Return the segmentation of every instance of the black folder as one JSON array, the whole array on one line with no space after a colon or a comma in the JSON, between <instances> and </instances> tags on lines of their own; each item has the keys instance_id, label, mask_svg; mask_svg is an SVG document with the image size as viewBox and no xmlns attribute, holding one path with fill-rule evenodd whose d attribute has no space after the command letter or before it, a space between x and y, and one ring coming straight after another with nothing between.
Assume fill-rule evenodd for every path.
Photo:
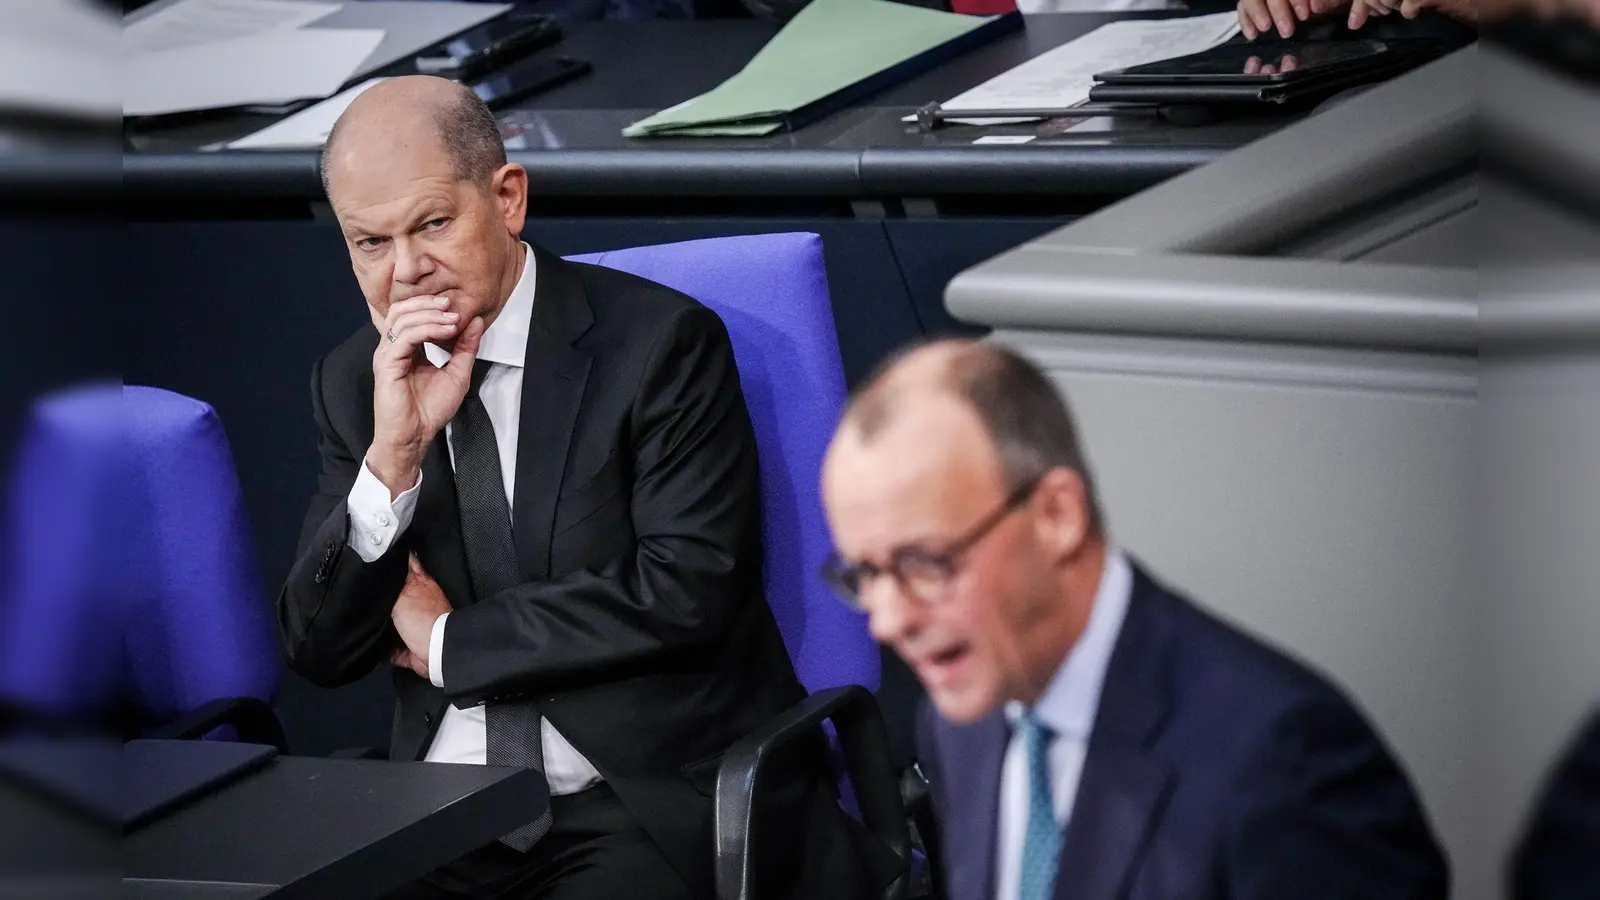
<instances>
[{"instance_id":1,"label":"black folder","mask_svg":"<svg viewBox=\"0 0 1600 900\"><path fill-rule=\"evenodd\" d=\"M1364 40L1360 41L1230 43L1197 54L1097 74L1089 95L1092 102L1143 103L1166 105L1238 105L1283 106L1315 102L1352 87L1386 80L1440 56L1443 47L1430 40L1392 41ZM1264 74L1246 71L1246 62L1253 58L1279 69L1290 56L1299 64L1291 70Z\"/></svg>"}]
</instances>

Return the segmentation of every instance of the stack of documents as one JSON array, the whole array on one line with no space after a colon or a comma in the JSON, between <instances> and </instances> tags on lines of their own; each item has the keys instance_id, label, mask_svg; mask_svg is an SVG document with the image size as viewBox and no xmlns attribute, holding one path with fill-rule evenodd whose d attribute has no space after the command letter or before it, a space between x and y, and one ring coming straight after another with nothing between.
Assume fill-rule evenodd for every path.
<instances>
[{"instance_id":1,"label":"stack of documents","mask_svg":"<svg viewBox=\"0 0 1600 900\"><path fill-rule=\"evenodd\" d=\"M337 120L361 93L386 79L378 78L368 80L336 95L287 117L255 133L227 144L228 149L270 150L320 149L324 146Z\"/></svg>"},{"instance_id":2,"label":"stack of documents","mask_svg":"<svg viewBox=\"0 0 1600 900\"><path fill-rule=\"evenodd\" d=\"M626 127L624 135L754 136L768 134L790 123L791 115L913 61L932 64L944 58L939 51L952 54L1003 29L1019 25L1018 15L982 17L953 14L881 0L813 0L735 76L713 90Z\"/></svg>"},{"instance_id":3,"label":"stack of documents","mask_svg":"<svg viewBox=\"0 0 1600 900\"><path fill-rule=\"evenodd\" d=\"M331 95L349 80L385 37L382 29L318 29L305 27L338 11L342 4L304 0L179 0L128 24L123 31L124 71L123 115L128 116L152 115L254 104L273 104Z\"/></svg>"},{"instance_id":4,"label":"stack of documents","mask_svg":"<svg viewBox=\"0 0 1600 900\"><path fill-rule=\"evenodd\" d=\"M943 111L1011 109L1059 109L1087 102L1096 73L1197 53L1230 40L1240 29L1236 12L1162 20L1129 20L1110 23L1022 64L942 104ZM954 119L972 124L995 124L1029 121L1025 118Z\"/></svg>"}]
</instances>

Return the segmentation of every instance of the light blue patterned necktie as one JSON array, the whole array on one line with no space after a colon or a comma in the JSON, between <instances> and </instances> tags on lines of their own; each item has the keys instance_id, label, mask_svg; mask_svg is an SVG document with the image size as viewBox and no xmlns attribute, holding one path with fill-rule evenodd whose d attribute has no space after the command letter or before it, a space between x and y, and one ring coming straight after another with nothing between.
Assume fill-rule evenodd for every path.
<instances>
[{"instance_id":1,"label":"light blue patterned necktie","mask_svg":"<svg viewBox=\"0 0 1600 900\"><path fill-rule=\"evenodd\" d=\"M1030 714L1017 719L1016 726L1024 739L1027 761L1029 803L1019 877L1019 900L1050 900L1060 855L1061 829L1054 815L1049 758L1051 731Z\"/></svg>"}]
</instances>

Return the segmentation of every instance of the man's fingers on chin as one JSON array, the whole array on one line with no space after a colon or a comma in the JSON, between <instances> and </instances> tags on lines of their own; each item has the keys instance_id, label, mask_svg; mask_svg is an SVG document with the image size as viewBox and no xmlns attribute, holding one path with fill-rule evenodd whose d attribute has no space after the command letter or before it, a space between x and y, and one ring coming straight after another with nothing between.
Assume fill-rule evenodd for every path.
<instances>
[{"instance_id":1,"label":"man's fingers on chin","mask_svg":"<svg viewBox=\"0 0 1600 900\"><path fill-rule=\"evenodd\" d=\"M391 304L388 309L385 318L386 323L392 323L399 317L409 312L428 309L442 309L449 302L433 295L419 295Z\"/></svg>"},{"instance_id":2,"label":"man's fingers on chin","mask_svg":"<svg viewBox=\"0 0 1600 900\"><path fill-rule=\"evenodd\" d=\"M380 343L380 352L390 359L409 362L415 357L421 356L423 344L446 342L455 336L456 326L452 323L410 326L400 331L388 332ZM389 333L394 336L393 342L388 339Z\"/></svg>"},{"instance_id":3,"label":"man's fingers on chin","mask_svg":"<svg viewBox=\"0 0 1600 900\"><path fill-rule=\"evenodd\" d=\"M454 349L460 352L476 355L480 340L486 328L482 316L474 317L462 325L461 332Z\"/></svg>"}]
</instances>

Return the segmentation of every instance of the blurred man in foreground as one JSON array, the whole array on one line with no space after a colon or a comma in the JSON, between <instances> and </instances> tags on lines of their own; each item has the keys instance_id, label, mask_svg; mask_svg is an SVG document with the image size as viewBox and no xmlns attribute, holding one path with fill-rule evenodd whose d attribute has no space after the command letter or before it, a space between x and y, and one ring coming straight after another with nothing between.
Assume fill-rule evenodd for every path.
<instances>
[{"instance_id":1,"label":"blurred man in foreground","mask_svg":"<svg viewBox=\"0 0 1600 900\"><path fill-rule=\"evenodd\" d=\"M1020 356L994 345L946 341L913 351L890 366L852 401L824 463L823 495L839 552L827 571L841 597L869 614L873 636L894 648L919 675L938 714L923 710L920 742L945 840L942 856L951 900L1224 900L1331 898L1443 899L1449 890L1446 865L1406 776L1350 701L1315 673L1213 618L1160 584L1110 542L1069 413L1048 379Z\"/></svg>"}]
</instances>

